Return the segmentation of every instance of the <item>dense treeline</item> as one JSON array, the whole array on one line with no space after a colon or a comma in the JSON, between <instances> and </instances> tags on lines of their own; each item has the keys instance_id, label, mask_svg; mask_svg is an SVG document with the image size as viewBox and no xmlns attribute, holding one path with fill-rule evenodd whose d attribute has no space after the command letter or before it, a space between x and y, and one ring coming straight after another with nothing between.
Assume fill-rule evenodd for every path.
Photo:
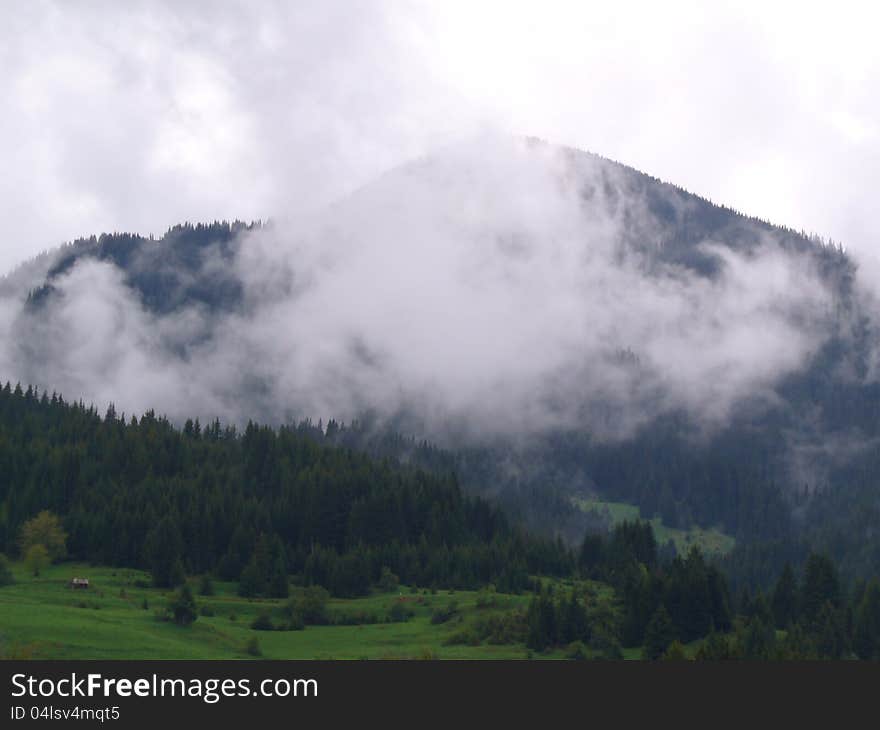
<instances>
[{"instance_id":1,"label":"dense treeline","mask_svg":"<svg viewBox=\"0 0 880 730\"><path fill-rule=\"evenodd\" d=\"M560 542L534 538L510 526L499 510L482 499L464 496L453 475L443 477L373 459L352 450L321 445L309 436L315 429L309 424L276 430L251 424L240 434L215 422L205 427L189 421L181 431L152 413L126 421L111 408L103 418L92 408L8 385L0 391L0 549L14 551L17 533L24 522L45 508L63 516L70 557L118 565L150 568L158 585L172 585L180 574L212 571L227 579L241 579L251 593L281 593L279 575L300 574L305 582L322 584L339 596L363 595L385 566L406 582L468 588L492 582L504 590L522 590L530 573L565 574L572 571L572 555Z\"/></svg>"},{"instance_id":2,"label":"dense treeline","mask_svg":"<svg viewBox=\"0 0 880 730\"><path fill-rule=\"evenodd\" d=\"M481 630L494 641L522 640L533 650L569 645L577 656L586 645L595 656L620 657L622 646L642 646L645 658L681 657L683 644L707 637L699 649L701 658L880 658L880 581L858 582L849 591L832 560L812 553L798 572L789 565L776 575L773 591L752 595L745 589L735 600L723 572L695 548L680 556L658 547L650 522L625 522L606 533L588 533L575 551L561 541L534 537L512 525L490 502L463 494L453 473L445 477L321 442L338 424L323 429L308 423L276 430L251 424L243 431L189 421L180 431L154 413L126 420L111 407L103 418L92 408L8 384L0 390L0 550L11 553L39 546L47 559L66 557L150 569L156 586L185 586L187 574L213 575L238 582L241 595L287 597L292 576L305 586L321 586L337 597L363 596L376 586L390 583L457 588L493 587L502 592L534 591L528 612L487 620ZM612 586L618 607L612 610L580 593L586 579ZM565 578L574 586L570 591L554 590L534 576Z\"/></svg>"}]
</instances>

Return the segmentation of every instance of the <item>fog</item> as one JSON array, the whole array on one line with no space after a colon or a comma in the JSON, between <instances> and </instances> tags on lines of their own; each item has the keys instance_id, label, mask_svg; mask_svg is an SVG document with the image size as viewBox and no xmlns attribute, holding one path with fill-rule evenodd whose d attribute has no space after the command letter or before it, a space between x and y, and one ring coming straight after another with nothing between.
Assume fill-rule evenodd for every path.
<instances>
[{"instance_id":1,"label":"fog","mask_svg":"<svg viewBox=\"0 0 880 730\"><path fill-rule=\"evenodd\" d=\"M630 243L660 242L668 232L640 194L628 193L625 168L556 146L504 135L480 134L392 170L325 209L247 232L231 265L209 249L202 267L232 266L244 289L244 307L224 314L189 305L161 317L146 310L113 265L85 259L54 282L57 292L43 312L29 313L23 302L24 287L2 302L0 372L102 407L111 402L129 413L153 409L179 420L195 416L242 423L252 419L277 423L299 418L350 420L368 411L389 417L404 412L427 434L440 439L453 428L460 435L507 436L563 427L585 427L602 438L620 438L658 414L682 409L709 430L724 424L739 404L774 404L778 379L802 367L830 333L834 302L809 256L791 255L763 230L754 249L740 252L712 239L696 244L719 264L713 276L658 260L651 248ZM669 192L669 205L689 205Z\"/></svg>"}]
</instances>

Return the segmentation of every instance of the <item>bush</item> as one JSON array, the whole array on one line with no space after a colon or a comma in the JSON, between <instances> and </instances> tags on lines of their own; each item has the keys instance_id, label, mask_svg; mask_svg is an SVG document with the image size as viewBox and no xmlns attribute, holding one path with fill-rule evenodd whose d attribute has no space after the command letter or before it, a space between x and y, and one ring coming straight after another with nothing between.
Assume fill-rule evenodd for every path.
<instances>
[{"instance_id":1,"label":"bush","mask_svg":"<svg viewBox=\"0 0 880 730\"><path fill-rule=\"evenodd\" d=\"M262 654L258 639L255 637L251 637L248 641L245 647L245 651L248 655L253 656L261 656Z\"/></svg>"},{"instance_id":2,"label":"bush","mask_svg":"<svg viewBox=\"0 0 880 730\"><path fill-rule=\"evenodd\" d=\"M212 617L216 614L211 607L207 605L203 605L200 611L200 615L207 617Z\"/></svg>"},{"instance_id":3,"label":"bush","mask_svg":"<svg viewBox=\"0 0 880 730\"><path fill-rule=\"evenodd\" d=\"M402 603L400 602L395 602L389 610L389 620L394 623L400 623L408 621L414 615L414 611Z\"/></svg>"},{"instance_id":4,"label":"bush","mask_svg":"<svg viewBox=\"0 0 880 730\"><path fill-rule=\"evenodd\" d=\"M599 659L616 661L624 659L623 652L620 644L617 639L613 636L598 630L594 630L590 638L589 646L595 654L595 658Z\"/></svg>"},{"instance_id":5,"label":"bush","mask_svg":"<svg viewBox=\"0 0 880 730\"><path fill-rule=\"evenodd\" d=\"M329 618L327 612L327 605L330 595L326 589L320 586L311 586L304 589L295 597L288 602L286 609L289 616L298 615L305 625L320 625L329 623Z\"/></svg>"},{"instance_id":6,"label":"bush","mask_svg":"<svg viewBox=\"0 0 880 730\"><path fill-rule=\"evenodd\" d=\"M257 617L250 625L251 628L258 631L273 631L275 628L268 613L269 612L262 612Z\"/></svg>"},{"instance_id":7,"label":"bush","mask_svg":"<svg viewBox=\"0 0 880 730\"><path fill-rule=\"evenodd\" d=\"M174 594L168 608L173 616L174 622L181 626L189 626L198 618L198 610L191 589L188 584L184 583Z\"/></svg>"},{"instance_id":8,"label":"bush","mask_svg":"<svg viewBox=\"0 0 880 730\"><path fill-rule=\"evenodd\" d=\"M289 619L285 622L280 623L275 629L279 631L299 631L304 630L305 624L302 618L299 614L295 613L290 615Z\"/></svg>"},{"instance_id":9,"label":"bush","mask_svg":"<svg viewBox=\"0 0 880 730\"><path fill-rule=\"evenodd\" d=\"M587 659L587 653L585 645L580 641L575 641L568 645L565 652L566 659L577 660L583 660Z\"/></svg>"},{"instance_id":10,"label":"bush","mask_svg":"<svg viewBox=\"0 0 880 730\"><path fill-rule=\"evenodd\" d=\"M458 611L457 602L453 601L444 607L439 607L432 612L431 619L431 624L437 625L446 623L455 616Z\"/></svg>"},{"instance_id":11,"label":"bush","mask_svg":"<svg viewBox=\"0 0 880 730\"><path fill-rule=\"evenodd\" d=\"M372 611L359 610L354 612L341 612L333 616L332 621L332 625L345 626L375 625L383 622L377 613Z\"/></svg>"},{"instance_id":12,"label":"bush","mask_svg":"<svg viewBox=\"0 0 880 730\"><path fill-rule=\"evenodd\" d=\"M443 643L450 646L457 645L477 646L481 644L481 637L474 627L468 626L453 633L445 639Z\"/></svg>"},{"instance_id":13,"label":"bush","mask_svg":"<svg viewBox=\"0 0 880 730\"><path fill-rule=\"evenodd\" d=\"M496 607L498 602L495 586L491 584L479 592L476 601L476 606L481 609L485 608Z\"/></svg>"}]
</instances>

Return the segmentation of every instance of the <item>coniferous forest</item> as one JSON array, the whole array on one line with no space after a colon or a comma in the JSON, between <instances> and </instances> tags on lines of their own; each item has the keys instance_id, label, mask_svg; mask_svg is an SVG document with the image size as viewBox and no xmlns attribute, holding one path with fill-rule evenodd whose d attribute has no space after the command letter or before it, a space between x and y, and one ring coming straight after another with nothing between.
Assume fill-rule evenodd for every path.
<instances>
[{"instance_id":1,"label":"coniferous forest","mask_svg":"<svg viewBox=\"0 0 880 730\"><path fill-rule=\"evenodd\" d=\"M680 555L662 549L649 522L625 522L605 532L591 532L577 545L532 534L485 499L463 494L454 473L439 474L326 443L327 430L307 422L276 430L249 423L242 433L218 423L187 422L180 430L155 413L127 417L110 408L103 416L90 406L8 383L0 392L0 547L12 556L37 539L48 544L46 559L64 559L146 570L156 588L186 586L188 576L202 575L235 582L242 597L288 598L292 584L322 590L336 599L363 597L389 581L440 589L481 590L530 596L527 607L472 626L457 642L520 641L535 652L566 646L576 659L582 645L609 658L621 657L621 647L640 647L644 659L684 658L684 645L696 643L697 659L880 658L880 583L875 579L844 584L834 563L824 555L811 554L801 570L786 564L768 590L734 594L721 564L695 547ZM600 611L578 590L578 580L609 587L615 598ZM56 546L39 527L57 518L65 538ZM192 593L171 606L177 616L194 616ZM434 616L434 623L449 621L455 607Z\"/></svg>"}]
</instances>

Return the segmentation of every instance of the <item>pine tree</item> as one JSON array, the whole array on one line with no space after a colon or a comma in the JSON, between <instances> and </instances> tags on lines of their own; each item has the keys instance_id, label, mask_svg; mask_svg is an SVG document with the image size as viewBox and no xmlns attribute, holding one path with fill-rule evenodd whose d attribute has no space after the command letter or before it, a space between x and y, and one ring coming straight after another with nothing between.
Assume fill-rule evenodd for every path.
<instances>
[{"instance_id":1,"label":"pine tree","mask_svg":"<svg viewBox=\"0 0 880 730\"><path fill-rule=\"evenodd\" d=\"M643 659L652 660L658 659L664 654L671 643L677 639L676 632L670 616L665 606L661 604L650 619L646 628L642 655Z\"/></svg>"},{"instance_id":2,"label":"pine tree","mask_svg":"<svg viewBox=\"0 0 880 730\"><path fill-rule=\"evenodd\" d=\"M797 620L797 606L798 588L796 578L791 565L787 562L775 585L772 596L772 610L776 628L784 629Z\"/></svg>"},{"instance_id":3,"label":"pine tree","mask_svg":"<svg viewBox=\"0 0 880 730\"><path fill-rule=\"evenodd\" d=\"M880 580L875 578L867 585L863 596L857 608L853 642L856 653L863 660L880 660Z\"/></svg>"}]
</instances>

